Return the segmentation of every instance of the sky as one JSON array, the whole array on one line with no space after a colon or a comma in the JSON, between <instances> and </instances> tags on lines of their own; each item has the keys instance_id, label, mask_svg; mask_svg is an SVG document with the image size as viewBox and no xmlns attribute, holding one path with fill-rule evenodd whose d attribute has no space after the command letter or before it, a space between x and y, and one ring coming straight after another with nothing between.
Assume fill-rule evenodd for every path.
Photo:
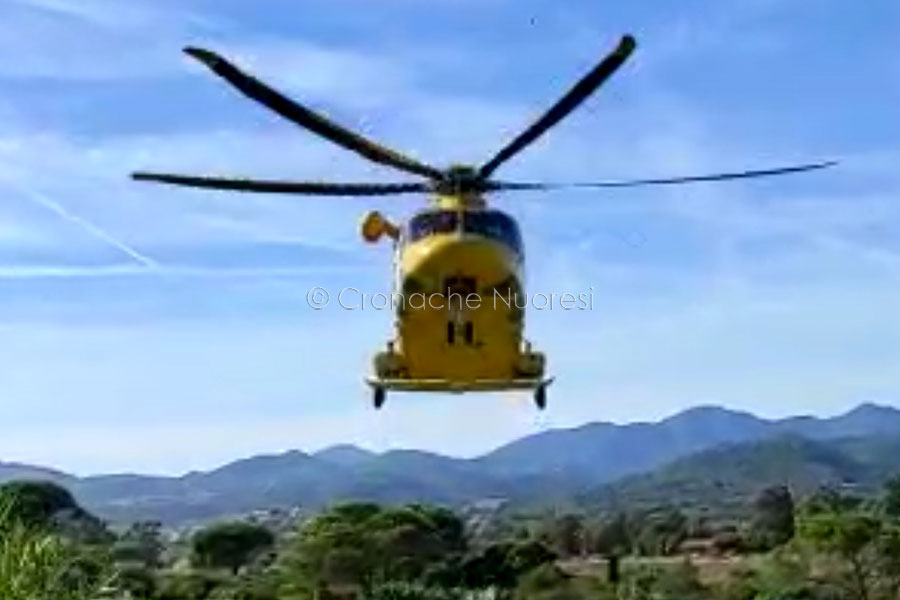
<instances>
[{"instance_id":1,"label":"sky","mask_svg":"<svg viewBox=\"0 0 900 600\"><path fill-rule=\"evenodd\" d=\"M593 421L655 420L696 405L717 404L769 417L837 414L865 401L900 406L900 61L900 5L894 0L850 4L836 0L700 0L603 3L574 0L268 0L4 0L0 13L0 461L25 461L83 474L109 472L183 473L254 454L353 443L372 449L415 448L471 457L526 434ZM835 159L841 164L831 170L764 180L672 187L497 196L493 202L519 219L526 243L529 293L593 293L593 311L530 310L526 334L547 356L554 376L547 412L537 413L526 394L391 395L385 410L375 412L365 383L371 356L393 332L390 311L309 308L308 290L390 292L391 248L365 246L358 236L360 215L375 208L400 221L422 207L420 199L311 199L183 190L133 183L127 175L137 169L245 176L390 181L398 174L360 160L243 99L179 51L188 44L217 50L261 78L341 122L434 164L485 161L556 99L629 31L640 44L632 60L581 109L498 173L505 179L572 181L695 174Z\"/></svg>"}]
</instances>

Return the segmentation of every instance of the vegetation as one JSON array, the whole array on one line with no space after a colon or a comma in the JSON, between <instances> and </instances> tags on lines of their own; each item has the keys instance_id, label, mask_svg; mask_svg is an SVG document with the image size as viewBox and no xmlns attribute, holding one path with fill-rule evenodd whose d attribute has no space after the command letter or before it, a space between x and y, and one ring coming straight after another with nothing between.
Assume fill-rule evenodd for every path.
<instances>
[{"instance_id":1,"label":"vegetation","mask_svg":"<svg viewBox=\"0 0 900 600\"><path fill-rule=\"evenodd\" d=\"M196 568L226 569L235 575L242 568L259 558L275 544L274 536L269 530L262 526L244 522L227 522L213 525L199 532L194 536L192 544L193 551L192 562Z\"/></svg>"},{"instance_id":2,"label":"vegetation","mask_svg":"<svg viewBox=\"0 0 900 600\"><path fill-rule=\"evenodd\" d=\"M778 547L784 545L793 538L795 531L795 509L792 495L787 486L779 485L761 490L753 504L753 515L749 531L750 545L755 548L764 550Z\"/></svg>"},{"instance_id":3,"label":"vegetation","mask_svg":"<svg viewBox=\"0 0 900 600\"><path fill-rule=\"evenodd\" d=\"M568 511L494 515L504 522L487 527L469 514L425 504L392 505L360 502L337 504L313 514L272 520L265 513L188 530L172 530L156 522L140 522L113 530L82 509L65 489L46 482L20 482L0 486L0 597L4 600L422 600L582 600L900 600L900 477L891 478L875 493L836 484L808 492L781 483L770 485L744 498L742 510L700 510L669 496L670 504L619 506L614 510L586 510L571 506Z\"/></svg>"},{"instance_id":4,"label":"vegetation","mask_svg":"<svg viewBox=\"0 0 900 600\"><path fill-rule=\"evenodd\" d=\"M65 539L53 531L52 524L53 510L71 510L66 490L54 489L51 485L24 483L0 487L0 597L4 600L84 600L97 597L109 575L108 559L100 549Z\"/></svg>"}]
</instances>

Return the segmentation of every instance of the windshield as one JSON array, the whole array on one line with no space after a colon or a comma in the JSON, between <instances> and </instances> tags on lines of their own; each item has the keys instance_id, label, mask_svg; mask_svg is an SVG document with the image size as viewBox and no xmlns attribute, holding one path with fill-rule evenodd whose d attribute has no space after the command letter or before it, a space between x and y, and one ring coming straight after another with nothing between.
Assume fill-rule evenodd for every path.
<instances>
[{"instance_id":1,"label":"windshield","mask_svg":"<svg viewBox=\"0 0 900 600\"><path fill-rule=\"evenodd\" d=\"M491 210L467 212L463 213L462 230L466 233L477 234L500 242L522 255L522 245L520 233L516 222L509 216L499 211ZM459 228L459 213L455 211L433 211L418 214L410 220L408 227L407 240L413 242L429 235L444 233L451 233Z\"/></svg>"},{"instance_id":2,"label":"windshield","mask_svg":"<svg viewBox=\"0 0 900 600\"><path fill-rule=\"evenodd\" d=\"M518 253L522 254L522 245L520 233L516 222L509 216L499 211L488 210L482 211L465 213L463 229L466 233L478 234L503 243Z\"/></svg>"},{"instance_id":3,"label":"windshield","mask_svg":"<svg viewBox=\"0 0 900 600\"><path fill-rule=\"evenodd\" d=\"M458 226L458 213L455 211L435 211L418 214L410 220L408 228L408 237L409 241L416 241L426 236L439 233L449 233L455 231Z\"/></svg>"}]
</instances>

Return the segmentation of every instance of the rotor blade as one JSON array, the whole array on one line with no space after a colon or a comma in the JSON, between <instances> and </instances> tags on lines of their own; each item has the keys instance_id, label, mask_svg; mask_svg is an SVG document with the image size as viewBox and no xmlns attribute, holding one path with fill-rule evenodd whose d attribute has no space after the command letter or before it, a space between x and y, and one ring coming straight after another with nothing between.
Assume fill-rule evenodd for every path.
<instances>
[{"instance_id":1,"label":"rotor blade","mask_svg":"<svg viewBox=\"0 0 900 600\"><path fill-rule=\"evenodd\" d=\"M668 185L699 182L710 182L743 179L790 174L822 169L837 165L837 161L824 162L778 168L693 176L617 181L574 183L533 183L489 182L486 186L488 191L519 190L546 190L570 188L609 188L632 187L654 185Z\"/></svg>"},{"instance_id":2,"label":"rotor blade","mask_svg":"<svg viewBox=\"0 0 900 600\"><path fill-rule=\"evenodd\" d=\"M439 170L374 142L335 123L313 111L288 98L260 81L245 73L216 53L201 48L187 47L183 52L198 60L249 98L255 100L285 118L347 149L357 153L372 161L435 180L442 179L443 173Z\"/></svg>"},{"instance_id":3,"label":"rotor blade","mask_svg":"<svg viewBox=\"0 0 900 600\"><path fill-rule=\"evenodd\" d=\"M626 35L621 40L617 48L605 58L537 121L505 147L493 158L479 169L479 173L482 179L487 179L502 164L514 156L563 119L582 103L616 71L625 62L636 47L636 41L632 36Z\"/></svg>"},{"instance_id":4,"label":"rotor blade","mask_svg":"<svg viewBox=\"0 0 900 600\"><path fill-rule=\"evenodd\" d=\"M229 178L205 177L139 172L131 176L135 180L190 187L245 192L293 194L324 196L368 196L389 195L424 192L430 191L430 186L426 183L405 183L383 184L307 182L269 181Z\"/></svg>"}]
</instances>

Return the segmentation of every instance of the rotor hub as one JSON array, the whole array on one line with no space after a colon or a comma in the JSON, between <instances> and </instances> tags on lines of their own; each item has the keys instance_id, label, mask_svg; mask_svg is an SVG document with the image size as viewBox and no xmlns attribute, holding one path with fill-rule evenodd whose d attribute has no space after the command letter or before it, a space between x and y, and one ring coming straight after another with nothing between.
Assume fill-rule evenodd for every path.
<instances>
[{"instance_id":1,"label":"rotor hub","mask_svg":"<svg viewBox=\"0 0 900 600\"><path fill-rule=\"evenodd\" d=\"M443 177L435 183L435 192L439 194L448 195L466 195L481 192L485 189L484 182L479 173L477 168L469 165L453 165L443 173Z\"/></svg>"}]
</instances>

